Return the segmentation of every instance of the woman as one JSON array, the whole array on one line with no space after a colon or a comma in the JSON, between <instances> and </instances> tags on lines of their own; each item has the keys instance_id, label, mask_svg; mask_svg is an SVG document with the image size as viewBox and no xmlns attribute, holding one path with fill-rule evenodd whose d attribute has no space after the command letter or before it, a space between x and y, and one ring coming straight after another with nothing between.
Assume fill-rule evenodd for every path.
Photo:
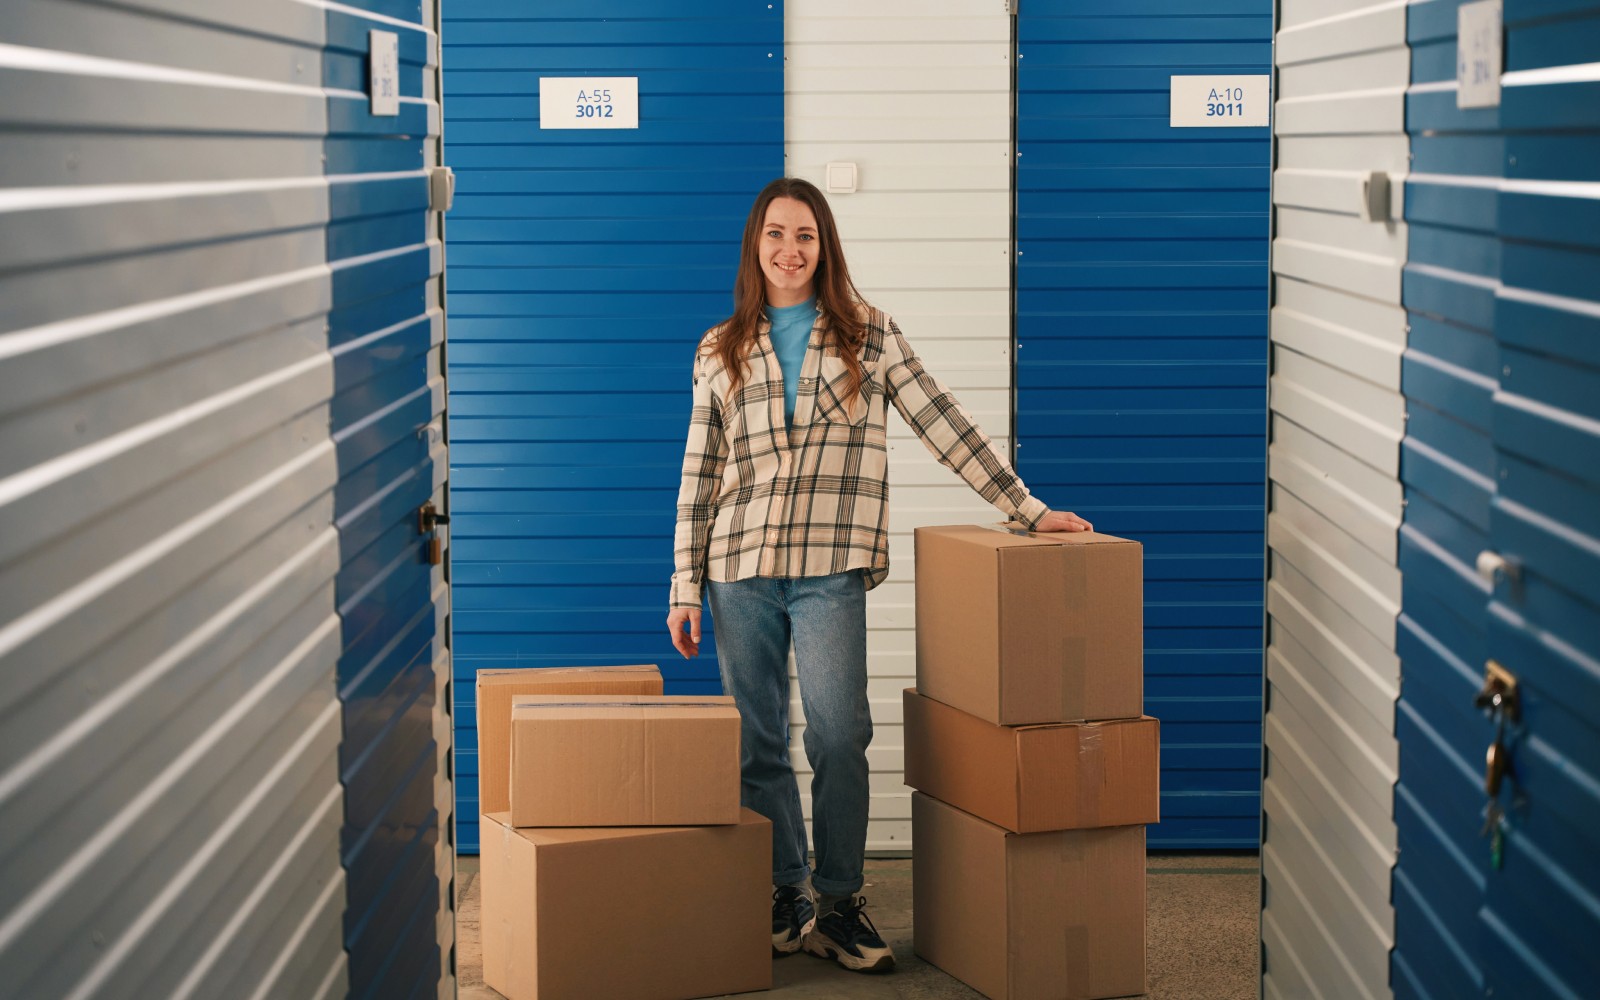
<instances>
[{"instance_id":1,"label":"woman","mask_svg":"<svg viewBox=\"0 0 1600 1000\"><path fill-rule=\"evenodd\" d=\"M693 402L678 507L668 626L676 649L687 658L699 654L703 583L717 624L720 676L742 715L742 802L773 821L773 948L781 956L805 948L855 971L892 970L894 956L863 912L862 875L869 802L867 750L872 731L867 695L865 593L888 576L886 416L891 403L937 458L1004 513L1038 531L1091 531L1087 521L1039 502L944 386L926 372L892 319L864 302L850 280L835 222L821 191L803 179L780 178L756 197L745 227L731 318L704 334L695 355ZM785 658L792 640L806 722L804 745L812 770L815 873L807 866L807 840L799 792L788 754L789 684Z\"/></svg>"}]
</instances>

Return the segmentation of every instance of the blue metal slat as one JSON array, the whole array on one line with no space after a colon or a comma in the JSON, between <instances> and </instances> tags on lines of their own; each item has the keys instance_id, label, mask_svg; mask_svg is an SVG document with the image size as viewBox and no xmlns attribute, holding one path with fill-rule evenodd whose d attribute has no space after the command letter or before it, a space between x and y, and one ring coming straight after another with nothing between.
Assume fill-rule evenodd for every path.
<instances>
[{"instance_id":1,"label":"blue metal slat","mask_svg":"<svg viewBox=\"0 0 1600 1000\"><path fill-rule=\"evenodd\" d=\"M450 23L478 20L497 22L512 20L537 20L540 14L523 0L451 0ZM585 0L582 10L587 17L598 19L659 19L674 16L675 8L663 6L659 0ZM717 20L747 16L753 7L747 0L699 0L695 5L696 15Z\"/></svg>"},{"instance_id":2,"label":"blue metal slat","mask_svg":"<svg viewBox=\"0 0 1600 1000\"><path fill-rule=\"evenodd\" d=\"M329 175L415 171L424 167L424 157L420 142L401 142L382 135L331 135L325 143L326 171Z\"/></svg>"},{"instance_id":3,"label":"blue metal slat","mask_svg":"<svg viewBox=\"0 0 1600 1000\"><path fill-rule=\"evenodd\" d=\"M652 267L626 265L590 268L571 266L558 268L485 266L452 267L452 286L467 294L493 292L521 296L549 293L561 295L604 296L616 293L669 294L698 291L711 293L720 287L731 287L736 271L734 267L685 265L668 270Z\"/></svg>"},{"instance_id":4,"label":"blue metal slat","mask_svg":"<svg viewBox=\"0 0 1600 1000\"><path fill-rule=\"evenodd\" d=\"M1024 53L1033 52L1035 61L1026 67L1031 73L1042 63L1047 68L1081 67L1094 69L1105 68L1163 66L1179 73L1208 73L1215 67L1263 67L1263 43L1270 35L1270 30L1264 26L1251 41L1220 40L1197 44L1176 38L1174 32L1165 40L1150 40L1138 45L1105 44L1105 40L1088 41L1020 39L1029 45ZM1044 12L1024 12L1018 26L1034 21L1034 16L1049 17L1065 8L1053 4Z\"/></svg>"},{"instance_id":5,"label":"blue metal slat","mask_svg":"<svg viewBox=\"0 0 1600 1000\"><path fill-rule=\"evenodd\" d=\"M1176 251L1177 242L1197 239L1244 240L1260 237L1260 223L1249 216L1219 212L1207 213L1186 212L1147 216L1125 214L1104 216L1091 209L1076 213L1057 212L1019 217L1015 222L1018 240L1037 245L1036 253L1049 254L1054 249L1050 243L1067 233L1076 241L1143 239L1167 241ZM1135 323L1140 314L1134 312L1129 321ZM1134 144L1118 142L1104 145L1125 146ZM1214 313L1197 313L1208 317Z\"/></svg>"},{"instance_id":6,"label":"blue metal slat","mask_svg":"<svg viewBox=\"0 0 1600 1000\"><path fill-rule=\"evenodd\" d=\"M697 70L712 66L719 70L741 70L769 74L782 51L768 46L724 46L686 45L680 40L684 29L680 24L675 33L680 37L665 36L659 44L573 46L529 44L521 45L468 44L461 39L453 26L444 32L444 62L446 66L446 94L450 92L449 80L456 69L536 71L551 75L641 75L654 71ZM446 24L456 25L454 5L446 10ZM456 141L455 129L451 129L450 142Z\"/></svg>"},{"instance_id":7,"label":"blue metal slat","mask_svg":"<svg viewBox=\"0 0 1600 1000\"><path fill-rule=\"evenodd\" d=\"M765 79L760 70L704 68L678 70L651 69L646 77L651 92L676 95L703 94L738 94L754 88L759 89ZM537 70L459 69L452 67L449 98L453 101L462 96L492 96L525 95L537 85ZM656 165L665 166L664 160L658 160Z\"/></svg>"},{"instance_id":8,"label":"blue metal slat","mask_svg":"<svg viewBox=\"0 0 1600 1000\"><path fill-rule=\"evenodd\" d=\"M529 135L521 142L471 144L459 140L451 133L451 160L458 173L504 171L552 172L588 170L608 172L612 175L631 175L639 153L632 145L561 144ZM680 183L679 173L720 172L750 172L766 176L763 147L725 146L719 149L715 164L706 164L706 151L693 144L657 147L652 153L652 167L668 172L663 179ZM669 242L689 241L682 227L670 219L631 219L614 221L619 227L613 238L629 238L641 242L663 239ZM660 82L652 85L672 86L679 74L659 73L649 78ZM453 247L458 241L456 219L452 212L450 239ZM594 219L586 234L592 234L605 224L605 220ZM461 238L474 241L476 229L469 226ZM536 84L538 73L529 73L525 87ZM460 70L452 63L450 80L458 79ZM750 70L750 75L760 80L766 71Z\"/></svg>"},{"instance_id":9,"label":"blue metal slat","mask_svg":"<svg viewBox=\"0 0 1600 1000\"><path fill-rule=\"evenodd\" d=\"M702 147L709 163L715 163L717 155L727 142L746 141L762 144L782 143L783 122L781 117L745 120L744 127L737 136L730 136L727 122L714 120L652 119L641 110L641 126L648 124L649 139L642 137L629 130L610 130L606 143L633 148L641 156L646 156L656 142L691 144ZM454 122L449 125L450 143L493 144L497 137L504 137L508 130L516 130L518 138L527 141L526 130L537 126L525 120L471 120ZM611 75L632 72L632 67L606 72ZM584 75L584 69L562 71L570 75ZM595 75L602 70L588 69L588 75Z\"/></svg>"},{"instance_id":10,"label":"blue metal slat","mask_svg":"<svg viewBox=\"0 0 1600 1000\"><path fill-rule=\"evenodd\" d=\"M1393 879L1397 938L1407 939L1393 954L1409 958L1415 968L1428 969L1427 982L1481 982L1483 971L1475 958L1460 961L1477 950L1479 933L1476 905L1461 905L1463 896L1481 900L1480 891L1466 892L1481 870L1482 841L1474 836L1475 783L1469 762L1441 753L1415 715L1403 702L1395 730L1402 743L1402 767L1414 772L1426 768L1436 775L1434 782L1397 788L1396 820L1401 827L1401 857L1414 856L1395 869ZM1408 887L1422 905L1402 909L1402 887ZM1463 995L1447 988L1444 995Z\"/></svg>"},{"instance_id":11,"label":"blue metal slat","mask_svg":"<svg viewBox=\"0 0 1600 1000\"><path fill-rule=\"evenodd\" d=\"M1397 931L1402 927L1415 940L1415 946L1404 953L1397 950L1392 953L1391 978L1397 997L1438 998L1480 996L1483 990L1483 979L1469 953L1444 924L1445 908L1435 905L1426 888L1416 886L1408 872L1397 869L1394 875L1393 898Z\"/></svg>"},{"instance_id":12,"label":"blue metal slat","mask_svg":"<svg viewBox=\"0 0 1600 1000\"><path fill-rule=\"evenodd\" d=\"M538 46L569 46L586 50L583 55L598 63L594 49L628 49L636 46L691 45L708 49L707 57L723 49L779 53L772 45L781 43L781 23L775 27L773 10L760 10L755 4L743 4L740 17L730 12L697 11L694 19L668 20L681 12L681 8L656 8L654 15L617 20L585 9L583 17L492 17L481 20L456 18L453 11L447 13L445 34L453 47L488 45L499 47Z\"/></svg>"},{"instance_id":13,"label":"blue metal slat","mask_svg":"<svg viewBox=\"0 0 1600 1000\"><path fill-rule=\"evenodd\" d=\"M491 586L480 586L473 596L474 605L481 611L512 610L522 609L527 610L559 606L561 596L552 588L501 583ZM617 607L654 607L658 597L658 588L649 586L628 586L619 584L595 589L594 600L604 599ZM463 719L463 725L471 720Z\"/></svg>"},{"instance_id":14,"label":"blue metal slat","mask_svg":"<svg viewBox=\"0 0 1600 1000\"><path fill-rule=\"evenodd\" d=\"M748 120L759 117L767 108L759 93L748 95L703 92L680 94L655 91L640 109L640 125L673 122L707 122L732 117ZM451 98L452 123L497 121L516 123L530 129L536 127L538 106L525 94L503 95L460 95ZM573 190L577 192L597 190L591 178L579 182Z\"/></svg>"},{"instance_id":15,"label":"blue metal slat","mask_svg":"<svg viewBox=\"0 0 1600 1000\"><path fill-rule=\"evenodd\" d=\"M604 268L614 265L615 247L608 242L547 244L538 245L494 242L471 243L451 241L451 267L468 268L502 267L507 268ZM714 244L699 245L675 243L663 245L638 245L633 248L632 261L634 268L645 269L679 266L729 270L724 248ZM639 334L670 342L659 330L641 330ZM498 181L509 184L525 184L527 180L503 175ZM462 340L471 339L464 332Z\"/></svg>"}]
</instances>

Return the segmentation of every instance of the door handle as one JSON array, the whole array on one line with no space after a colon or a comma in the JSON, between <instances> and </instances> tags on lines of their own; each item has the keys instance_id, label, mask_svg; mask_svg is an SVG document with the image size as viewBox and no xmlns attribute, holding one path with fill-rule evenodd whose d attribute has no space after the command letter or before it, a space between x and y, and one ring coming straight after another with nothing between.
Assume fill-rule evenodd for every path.
<instances>
[{"instance_id":1,"label":"door handle","mask_svg":"<svg viewBox=\"0 0 1600 1000\"><path fill-rule=\"evenodd\" d=\"M1503 574L1509 579L1516 580L1520 574L1517 564L1507 559L1497 552L1490 550L1482 550L1476 558L1476 570L1481 577L1492 585L1495 581L1496 574Z\"/></svg>"}]
</instances>

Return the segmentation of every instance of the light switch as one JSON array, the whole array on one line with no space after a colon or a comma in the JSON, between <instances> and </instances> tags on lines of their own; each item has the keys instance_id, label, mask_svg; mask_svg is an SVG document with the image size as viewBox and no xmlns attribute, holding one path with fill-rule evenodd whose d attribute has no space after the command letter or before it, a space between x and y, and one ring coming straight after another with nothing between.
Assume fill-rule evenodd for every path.
<instances>
[{"instance_id":1,"label":"light switch","mask_svg":"<svg viewBox=\"0 0 1600 1000\"><path fill-rule=\"evenodd\" d=\"M825 177L826 183L826 189L828 193L855 193L858 188L858 176L857 165L853 162L831 162L826 165Z\"/></svg>"}]
</instances>

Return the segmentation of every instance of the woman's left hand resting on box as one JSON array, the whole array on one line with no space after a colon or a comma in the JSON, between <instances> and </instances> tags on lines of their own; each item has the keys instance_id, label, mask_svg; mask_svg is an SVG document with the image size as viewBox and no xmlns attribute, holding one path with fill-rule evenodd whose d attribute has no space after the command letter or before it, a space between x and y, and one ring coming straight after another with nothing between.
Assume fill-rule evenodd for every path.
<instances>
[{"instance_id":1,"label":"woman's left hand resting on box","mask_svg":"<svg viewBox=\"0 0 1600 1000\"><path fill-rule=\"evenodd\" d=\"M670 610L667 625L675 648L686 660L698 656L701 637L701 613L699 609L675 608ZM1092 523L1071 512L1052 510L1045 515L1033 530L1040 532L1066 532L1093 531Z\"/></svg>"},{"instance_id":2,"label":"woman's left hand resting on box","mask_svg":"<svg viewBox=\"0 0 1600 1000\"><path fill-rule=\"evenodd\" d=\"M1052 532L1065 531L1069 532L1084 531L1092 531L1093 527L1091 523L1072 512L1050 510L1040 521L1033 530L1037 532Z\"/></svg>"}]
</instances>

